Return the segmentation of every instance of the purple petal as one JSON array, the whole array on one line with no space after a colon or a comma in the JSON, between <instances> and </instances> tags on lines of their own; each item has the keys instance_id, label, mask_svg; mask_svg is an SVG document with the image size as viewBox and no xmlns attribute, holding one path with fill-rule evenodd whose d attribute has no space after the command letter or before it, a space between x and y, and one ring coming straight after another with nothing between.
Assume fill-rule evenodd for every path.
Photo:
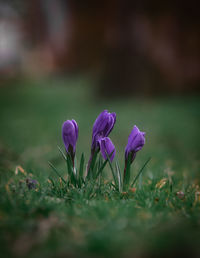
<instances>
[{"instance_id":1,"label":"purple petal","mask_svg":"<svg viewBox=\"0 0 200 258\"><path fill-rule=\"evenodd\" d=\"M136 152L140 150L141 150L145 143L145 139L143 135L143 133L142 135L141 133L137 135L133 143L133 147L135 151Z\"/></svg>"},{"instance_id":2,"label":"purple petal","mask_svg":"<svg viewBox=\"0 0 200 258\"><path fill-rule=\"evenodd\" d=\"M107 137L113 128L116 120L116 114L114 113L110 113L106 110L102 111L100 114L97 118L93 126L92 144L92 149L94 148L98 148L99 144L98 141L100 137L102 138Z\"/></svg>"},{"instance_id":3,"label":"purple petal","mask_svg":"<svg viewBox=\"0 0 200 258\"><path fill-rule=\"evenodd\" d=\"M109 114L108 128L106 132L105 133L106 138L112 130L116 121L116 113L113 113Z\"/></svg>"},{"instance_id":4,"label":"purple petal","mask_svg":"<svg viewBox=\"0 0 200 258\"><path fill-rule=\"evenodd\" d=\"M101 152L102 155L105 160L107 159L107 155L109 156L111 155L110 159L112 162L114 158L116 153L115 147L110 138L108 137L103 137L105 138L101 138L99 141L100 148Z\"/></svg>"},{"instance_id":5,"label":"purple petal","mask_svg":"<svg viewBox=\"0 0 200 258\"><path fill-rule=\"evenodd\" d=\"M64 122L62 128L62 135L64 144L67 152L69 152L69 147L71 146L73 148L73 152L74 154L76 149L76 145L78 134L78 128L77 124L75 120L68 120Z\"/></svg>"},{"instance_id":6,"label":"purple petal","mask_svg":"<svg viewBox=\"0 0 200 258\"><path fill-rule=\"evenodd\" d=\"M141 132L135 124L132 131L128 138L128 142L125 151L125 155L126 159L128 158L128 154L131 153L135 153L142 149L145 143L145 132Z\"/></svg>"},{"instance_id":7,"label":"purple petal","mask_svg":"<svg viewBox=\"0 0 200 258\"><path fill-rule=\"evenodd\" d=\"M93 134L94 134L98 131L100 126L105 119L106 113L107 115L107 110L103 110L105 111L101 112L95 121L93 127Z\"/></svg>"},{"instance_id":8,"label":"purple petal","mask_svg":"<svg viewBox=\"0 0 200 258\"><path fill-rule=\"evenodd\" d=\"M71 120L74 125L75 129L76 138L78 139L78 126L76 121L72 119L73 120Z\"/></svg>"}]
</instances>

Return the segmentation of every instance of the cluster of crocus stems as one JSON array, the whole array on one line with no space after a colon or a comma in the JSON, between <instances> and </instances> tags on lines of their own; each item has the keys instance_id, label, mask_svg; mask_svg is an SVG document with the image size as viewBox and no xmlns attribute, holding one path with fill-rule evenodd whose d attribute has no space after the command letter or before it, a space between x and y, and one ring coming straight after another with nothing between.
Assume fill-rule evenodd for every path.
<instances>
[{"instance_id":1,"label":"cluster of crocus stems","mask_svg":"<svg viewBox=\"0 0 200 258\"><path fill-rule=\"evenodd\" d=\"M88 162L87 169L87 177L92 171L94 162L98 153L101 152L102 157L106 160L109 158L112 163L116 153L116 150L114 145L109 137L108 137L114 126L116 121L116 113L110 113L105 109L97 118L93 126L92 136L91 153L90 158ZM134 160L138 151L141 150L145 143L145 133L140 131L136 125L135 125L132 130L128 138L128 142L125 149L125 158L124 177L125 179L127 168L127 164L131 164ZM68 120L63 123L62 130L62 136L66 151L67 154L70 158L72 162L74 169L74 160L76 149L76 145L78 137L78 126L75 120Z\"/></svg>"}]
</instances>

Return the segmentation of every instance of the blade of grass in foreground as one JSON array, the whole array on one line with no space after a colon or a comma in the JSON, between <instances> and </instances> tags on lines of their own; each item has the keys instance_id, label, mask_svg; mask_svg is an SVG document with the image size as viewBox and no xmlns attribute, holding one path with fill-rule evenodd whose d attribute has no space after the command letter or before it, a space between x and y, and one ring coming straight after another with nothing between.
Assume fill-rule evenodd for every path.
<instances>
[{"instance_id":1,"label":"blade of grass in foreground","mask_svg":"<svg viewBox=\"0 0 200 258\"><path fill-rule=\"evenodd\" d=\"M112 156L113 151L110 155L107 154L109 153L106 153L107 159L109 163L110 168L112 173L115 184L116 189L119 191L119 187L115 174L112 164L110 160L110 157L109 156Z\"/></svg>"},{"instance_id":2,"label":"blade of grass in foreground","mask_svg":"<svg viewBox=\"0 0 200 258\"><path fill-rule=\"evenodd\" d=\"M136 176L132 184L131 183L131 187L133 187L137 180L139 176L140 176L144 169L151 159L151 157L149 158L148 159L142 167Z\"/></svg>"},{"instance_id":3,"label":"blade of grass in foreground","mask_svg":"<svg viewBox=\"0 0 200 258\"><path fill-rule=\"evenodd\" d=\"M119 192L121 192L122 188L121 172L120 169L118 162L116 160L115 166L116 164L117 178L118 178Z\"/></svg>"},{"instance_id":4,"label":"blade of grass in foreground","mask_svg":"<svg viewBox=\"0 0 200 258\"><path fill-rule=\"evenodd\" d=\"M57 146L64 159L67 161L67 158L62 149L58 146Z\"/></svg>"},{"instance_id":5,"label":"blade of grass in foreground","mask_svg":"<svg viewBox=\"0 0 200 258\"><path fill-rule=\"evenodd\" d=\"M86 178L89 180L90 178L91 180L92 175L95 165L98 153L98 151L93 152L95 153L89 158L92 160L89 160L88 165L89 166L88 169Z\"/></svg>"},{"instance_id":6,"label":"blade of grass in foreground","mask_svg":"<svg viewBox=\"0 0 200 258\"><path fill-rule=\"evenodd\" d=\"M128 189L130 182L131 164L132 163L131 160L131 153L130 155L129 153L128 158L125 162L124 174L123 185L123 189L124 191Z\"/></svg>"},{"instance_id":7,"label":"blade of grass in foreground","mask_svg":"<svg viewBox=\"0 0 200 258\"><path fill-rule=\"evenodd\" d=\"M82 182L84 182L83 176L84 170L84 166L85 158L84 160L84 155L82 152L79 168L78 175L78 179L79 187L81 187Z\"/></svg>"},{"instance_id":8,"label":"blade of grass in foreground","mask_svg":"<svg viewBox=\"0 0 200 258\"><path fill-rule=\"evenodd\" d=\"M98 177L101 173L105 167L108 161L108 160L109 159L105 160L99 169L97 173L96 178L98 178Z\"/></svg>"},{"instance_id":9,"label":"blade of grass in foreground","mask_svg":"<svg viewBox=\"0 0 200 258\"><path fill-rule=\"evenodd\" d=\"M76 184L76 175L74 170L73 169L72 161L70 156L68 155L66 156L62 149L58 146L57 146L62 156L66 162L67 164L68 172L71 182L71 183Z\"/></svg>"},{"instance_id":10,"label":"blade of grass in foreground","mask_svg":"<svg viewBox=\"0 0 200 258\"><path fill-rule=\"evenodd\" d=\"M84 170L83 172L84 168L84 164L85 160L84 155L82 152L80 163L79 170L79 178L83 178L83 174Z\"/></svg>"},{"instance_id":11,"label":"blade of grass in foreground","mask_svg":"<svg viewBox=\"0 0 200 258\"><path fill-rule=\"evenodd\" d=\"M66 181L64 179L60 174L53 164L50 162L47 163L50 165L50 166L54 171L61 179L66 185Z\"/></svg>"}]
</instances>

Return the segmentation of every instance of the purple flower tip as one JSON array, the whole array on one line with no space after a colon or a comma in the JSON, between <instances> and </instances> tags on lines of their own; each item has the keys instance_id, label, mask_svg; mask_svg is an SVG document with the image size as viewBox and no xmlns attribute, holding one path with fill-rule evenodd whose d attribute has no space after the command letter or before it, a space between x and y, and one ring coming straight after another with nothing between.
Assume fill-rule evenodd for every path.
<instances>
[{"instance_id":1,"label":"purple flower tip","mask_svg":"<svg viewBox=\"0 0 200 258\"><path fill-rule=\"evenodd\" d=\"M98 141L99 143L100 148L101 152L102 155L105 160L107 159L107 155L109 156L111 161L113 161L114 158L116 153L115 147L110 138L109 137L106 137L102 138Z\"/></svg>"},{"instance_id":2,"label":"purple flower tip","mask_svg":"<svg viewBox=\"0 0 200 258\"><path fill-rule=\"evenodd\" d=\"M107 137L113 128L116 121L116 114L114 113L110 113L106 110L104 110L97 118L93 126L92 143L92 149L98 149L99 147L99 142L98 142L100 138L102 138Z\"/></svg>"},{"instance_id":3,"label":"purple flower tip","mask_svg":"<svg viewBox=\"0 0 200 258\"><path fill-rule=\"evenodd\" d=\"M135 124L132 131L128 138L128 143L125 150L125 155L126 161L128 158L128 156L131 152L132 157L132 161L133 161L136 155L136 151L137 153L140 149L141 150L145 143L145 132L141 132Z\"/></svg>"},{"instance_id":4,"label":"purple flower tip","mask_svg":"<svg viewBox=\"0 0 200 258\"><path fill-rule=\"evenodd\" d=\"M32 179L28 178L26 180L26 184L29 190L34 189L35 189L38 183L37 180Z\"/></svg>"},{"instance_id":5,"label":"purple flower tip","mask_svg":"<svg viewBox=\"0 0 200 258\"><path fill-rule=\"evenodd\" d=\"M73 156L74 156L76 149L76 144L78 137L78 126L75 120L68 120L64 122L62 126L62 136L65 147L67 153L69 153Z\"/></svg>"}]
</instances>

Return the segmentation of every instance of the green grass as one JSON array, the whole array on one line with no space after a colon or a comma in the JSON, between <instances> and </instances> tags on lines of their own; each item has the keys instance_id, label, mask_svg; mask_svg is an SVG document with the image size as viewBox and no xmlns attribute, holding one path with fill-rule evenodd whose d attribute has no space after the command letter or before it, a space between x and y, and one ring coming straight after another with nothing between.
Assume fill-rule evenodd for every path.
<instances>
[{"instance_id":1,"label":"green grass","mask_svg":"<svg viewBox=\"0 0 200 258\"><path fill-rule=\"evenodd\" d=\"M96 97L95 91L90 82L83 80L53 80L34 82L19 82L13 85L0 89L0 223L0 257L178 257L182 255L191 257L200 255L199 241L200 233L200 199L198 195L200 182L200 163L199 159L200 147L199 135L200 121L200 97L196 96L180 97L136 98L113 100L103 100ZM113 177L108 164L103 172L104 181L89 185L80 189L70 186L65 186L48 165L49 161L57 167L65 179L66 177L66 165L59 152L57 145L63 147L61 136L61 126L64 120L73 118L79 123L79 137L77 147L77 161L84 151L86 162L89 158L92 126L97 116L104 109L117 113L117 122L113 131L110 136L117 149L117 157L123 169L124 150L130 131L135 123L146 135L146 143L142 151L138 153L135 161L132 165L132 179L150 156L151 160L135 184L136 192L130 190L125 193L117 193L110 183ZM36 189L29 190L26 185L26 178L36 179L39 183ZM19 165L26 171L26 175L20 172L15 176L15 168ZM159 188L158 182L166 177L166 184ZM184 192L183 198L176 193L180 191Z\"/></svg>"}]
</instances>

